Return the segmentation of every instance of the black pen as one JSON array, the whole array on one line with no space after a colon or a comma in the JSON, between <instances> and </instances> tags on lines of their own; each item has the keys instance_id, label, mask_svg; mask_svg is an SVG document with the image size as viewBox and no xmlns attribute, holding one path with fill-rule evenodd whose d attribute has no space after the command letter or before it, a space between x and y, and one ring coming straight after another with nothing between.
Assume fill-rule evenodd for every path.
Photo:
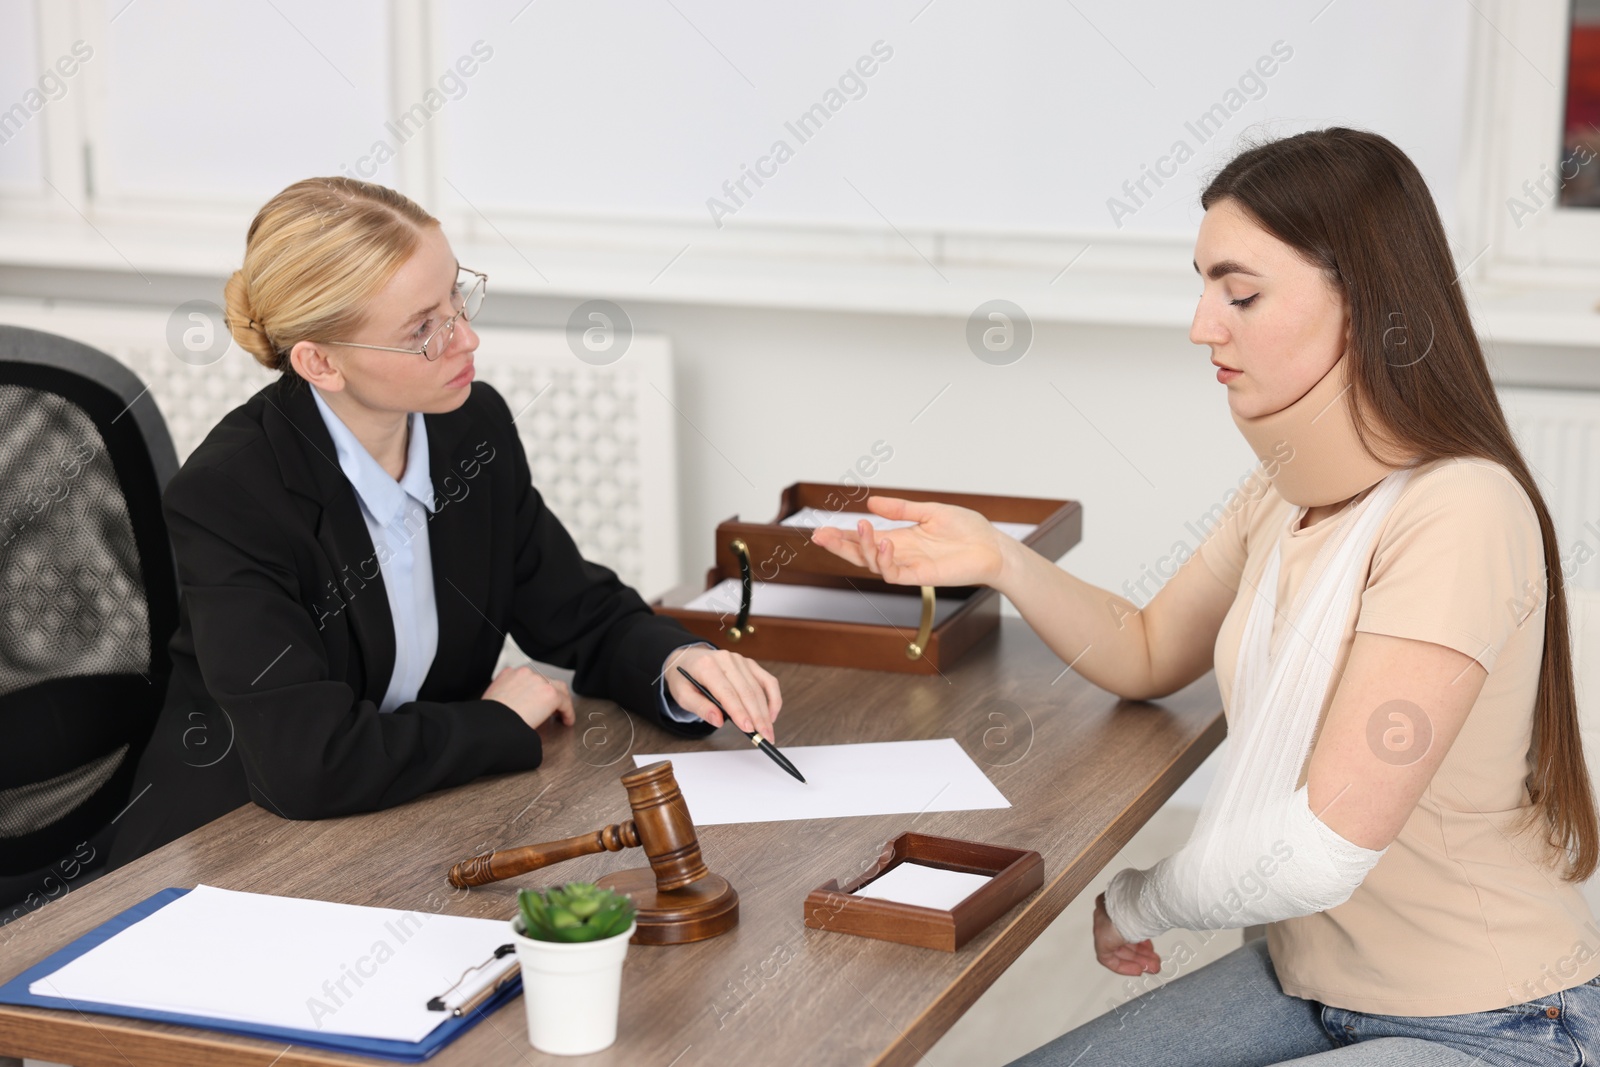
<instances>
[{"instance_id":1,"label":"black pen","mask_svg":"<svg viewBox=\"0 0 1600 1067\"><path fill-rule=\"evenodd\" d=\"M742 731L750 738L754 745L764 752L783 769L803 783L807 780L773 744L762 737L758 731ZM697 679L684 668L680 666L676 668L698 692L712 703L728 722L733 722L731 717L713 694Z\"/></svg>"}]
</instances>

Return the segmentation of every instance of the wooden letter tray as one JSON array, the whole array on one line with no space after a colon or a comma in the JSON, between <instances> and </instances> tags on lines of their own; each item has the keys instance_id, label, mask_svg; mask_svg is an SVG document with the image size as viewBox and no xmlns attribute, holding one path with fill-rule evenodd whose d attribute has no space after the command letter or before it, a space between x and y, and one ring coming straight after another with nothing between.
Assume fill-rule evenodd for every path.
<instances>
[{"instance_id":1,"label":"wooden letter tray","mask_svg":"<svg viewBox=\"0 0 1600 1067\"><path fill-rule=\"evenodd\" d=\"M1069 500L866 487L858 484L800 482L783 489L778 516L770 523L743 522L736 516L719 524L715 536L715 565L708 571L704 590L728 579L884 593L921 601L920 624L896 625L880 614L881 623L753 614L741 619L739 611L692 610L685 606L702 590L685 585L652 603L656 612L676 618L697 636L752 658L936 675L998 625L1000 595L989 587L923 587L891 584L811 543L812 527L784 525L783 520L807 507L828 512L866 512L865 501L871 493L910 500L949 503L976 510L992 521L1034 525L1022 542L1054 562L1081 540L1081 505ZM958 601L960 605L934 626L935 602Z\"/></svg>"},{"instance_id":2,"label":"wooden letter tray","mask_svg":"<svg viewBox=\"0 0 1600 1067\"><path fill-rule=\"evenodd\" d=\"M1038 852L909 832L890 841L872 868L842 886L834 879L808 893L804 903L804 924L809 927L954 952L1043 884L1043 863ZM918 906L888 900L854 896L855 892L906 860L955 871L991 875L992 879L949 910Z\"/></svg>"}]
</instances>

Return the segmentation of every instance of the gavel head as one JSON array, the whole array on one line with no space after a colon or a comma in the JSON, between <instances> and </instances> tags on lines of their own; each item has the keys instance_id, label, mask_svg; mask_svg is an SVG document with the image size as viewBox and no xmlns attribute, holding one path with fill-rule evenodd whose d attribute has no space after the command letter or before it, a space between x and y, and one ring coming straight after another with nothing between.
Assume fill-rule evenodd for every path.
<instances>
[{"instance_id":1,"label":"gavel head","mask_svg":"<svg viewBox=\"0 0 1600 1067\"><path fill-rule=\"evenodd\" d=\"M633 821L641 847L648 857L660 891L669 891L681 888L707 876L709 872L704 863L692 819L673 773L670 761L659 761L621 776L633 813Z\"/></svg>"}]
</instances>

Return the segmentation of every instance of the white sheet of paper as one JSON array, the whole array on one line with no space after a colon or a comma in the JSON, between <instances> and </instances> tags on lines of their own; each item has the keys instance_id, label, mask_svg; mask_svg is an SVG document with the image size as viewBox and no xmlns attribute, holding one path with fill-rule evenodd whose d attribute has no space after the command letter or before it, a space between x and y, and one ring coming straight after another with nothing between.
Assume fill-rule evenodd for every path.
<instances>
[{"instance_id":1,"label":"white sheet of paper","mask_svg":"<svg viewBox=\"0 0 1600 1067\"><path fill-rule=\"evenodd\" d=\"M921 599L914 587L906 594L772 583L756 581L752 583L752 615L898 626L914 632L920 623ZM739 579L725 579L684 605L687 609L735 615L739 609L741 590ZM935 598L935 626L965 603L963 599Z\"/></svg>"},{"instance_id":2,"label":"white sheet of paper","mask_svg":"<svg viewBox=\"0 0 1600 1067\"><path fill-rule=\"evenodd\" d=\"M783 525L811 528L826 526L855 531L858 521L866 518L875 529L895 529L916 525L912 520L892 520L867 512L839 512L811 507L800 509L782 520ZM1024 539L1037 528L1037 524L1005 522L992 522L996 528L1019 541Z\"/></svg>"},{"instance_id":3,"label":"white sheet of paper","mask_svg":"<svg viewBox=\"0 0 1600 1067\"><path fill-rule=\"evenodd\" d=\"M808 781L799 783L758 748L635 755L636 767L668 758L696 826L941 811L1007 808L1010 803L954 739L942 739L811 746L778 746Z\"/></svg>"},{"instance_id":4,"label":"white sheet of paper","mask_svg":"<svg viewBox=\"0 0 1600 1067\"><path fill-rule=\"evenodd\" d=\"M418 1042L448 1018L448 1013L427 1011L425 1004L511 939L508 922L239 892L201 885L29 986L33 994L363 1037Z\"/></svg>"},{"instance_id":5,"label":"white sheet of paper","mask_svg":"<svg viewBox=\"0 0 1600 1067\"><path fill-rule=\"evenodd\" d=\"M855 895L944 910L949 910L992 879L990 875L953 871L905 861L857 891Z\"/></svg>"}]
</instances>

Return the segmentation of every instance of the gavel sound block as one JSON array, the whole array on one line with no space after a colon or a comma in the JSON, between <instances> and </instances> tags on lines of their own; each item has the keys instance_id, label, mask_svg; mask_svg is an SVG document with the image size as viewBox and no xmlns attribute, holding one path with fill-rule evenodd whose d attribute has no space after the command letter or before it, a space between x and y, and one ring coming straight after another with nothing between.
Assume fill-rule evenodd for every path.
<instances>
[{"instance_id":1,"label":"gavel sound block","mask_svg":"<svg viewBox=\"0 0 1600 1067\"><path fill-rule=\"evenodd\" d=\"M710 872L704 863L692 821L668 760L660 761L621 776L633 811L633 819L568 839L481 854L453 865L447 877L454 887L480 886L584 855L642 846L651 866L620 871L600 878L596 884L630 896L639 912L632 944L679 944L707 939L732 929L738 922L738 894L724 878Z\"/></svg>"}]
</instances>

